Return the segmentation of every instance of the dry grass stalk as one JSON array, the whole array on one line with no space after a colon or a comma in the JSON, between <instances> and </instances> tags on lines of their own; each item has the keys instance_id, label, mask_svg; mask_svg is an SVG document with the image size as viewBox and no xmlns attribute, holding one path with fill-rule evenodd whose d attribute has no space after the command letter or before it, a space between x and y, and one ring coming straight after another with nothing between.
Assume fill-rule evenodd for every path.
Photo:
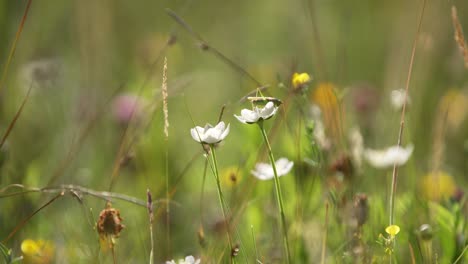
<instances>
[{"instance_id":1,"label":"dry grass stalk","mask_svg":"<svg viewBox=\"0 0 468 264\"><path fill-rule=\"evenodd\" d=\"M163 76L162 85L163 108L164 116L164 132L166 140L167 140L169 135L168 130L169 125L168 114L168 105L167 100L168 96L167 83L167 57L165 57L164 60Z\"/></svg>"},{"instance_id":2,"label":"dry grass stalk","mask_svg":"<svg viewBox=\"0 0 468 264\"><path fill-rule=\"evenodd\" d=\"M456 6L452 6L452 20L455 32L454 33L454 38L457 43L462 54L463 55L465 68L467 68L468 70L468 49L467 44L464 38L463 31L461 24L458 18Z\"/></svg>"}]
</instances>

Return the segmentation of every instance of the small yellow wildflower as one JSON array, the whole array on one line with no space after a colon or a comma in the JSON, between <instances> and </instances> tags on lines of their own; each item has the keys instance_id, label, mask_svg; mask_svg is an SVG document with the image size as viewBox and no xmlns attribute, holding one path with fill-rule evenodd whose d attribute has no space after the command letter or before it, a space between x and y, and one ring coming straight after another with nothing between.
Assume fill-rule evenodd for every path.
<instances>
[{"instance_id":1,"label":"small yellow wildflower","mask_svg":"<svg viewBox=\"0 0 468 264\"><path fill-rule=\"evenodd\" d=\"M21 246L21 250L23 255L23 259L24 259L23 263L28 264L45 264L53 262L54 250L55 250L53 245L50 241L40 240L34 241L36 240L27 239L22 242Z\"/></svg>"},{"instance_id":2,"label":"small yellow wildflower","mask_svg":"<svg viewBox=\"0 0 468 264\"><path fill-rule=\"evenodd\" d=\"M392 225L388 226L385 230L387 234L389 234L391 238L394 238L400 231L400 227L397 225Z\"/></svg>"},{"instance_id":3,"label":"small yellow wildflower","mask_svg":"<svg viewBox=\"0 0 468 264\"><path fill-rule=\"evenodd\" d=\"M242 179L243 177L242 173L239 168L235 166L230 166L232 167L225 168L221 173L221 178L224 185L229 187L233 187L237 186Z\"/></svg>"},{"instance_id":4,"label":"small yellow wildflower","mask_svg":"<svg viewBox=\"0 0 468 264\"><path fill-rule=\"evenodd\" d=\"M457 129L462 123L466 117L468 112L468 96L462 92L458 90L454 89L449 89L446 93L441 99L439 104L439 108L446 116L448 126L452 129Z\"/></svg>"},{"instance_id":5,"label":"small yellow wildflower","mask_svg":"<svg viewBox=\"0 0 468 264\"><path fill-rule=\"evenodd\" d=\"M426 175L422 180L421 186L421 190L425 198L432 201L439 201L444 199L448 199L450 196L454 194L456 189L456 185L452 177L448 173L441 171L433 172Z\"/></svg>"},{"instance_id":6,"label":"small yellow wildflower","mask_svg":"<svg viewBox=\"0 0 468 264\"><path fill-rule=\"evenodd\" d=\"M297 90L302 88L306 85L311 81L311 77L306 73L294 73L292 77L292 83L294 90Z\"/></svg>"}]
</instances>

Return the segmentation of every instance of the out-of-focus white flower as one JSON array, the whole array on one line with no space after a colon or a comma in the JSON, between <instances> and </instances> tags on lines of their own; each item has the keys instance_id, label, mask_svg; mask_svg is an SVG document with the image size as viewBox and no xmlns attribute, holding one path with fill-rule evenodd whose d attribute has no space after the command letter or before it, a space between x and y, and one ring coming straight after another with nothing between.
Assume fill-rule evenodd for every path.
<instances>
[{"instance_id":1,"label":"out-of-focus white flower","mask_svg":"<svg viewBox=\"0 0 468 264\"><path fill-rule=\"evenodd\" d=\"M405 148L398 146L393 146L388 148L384 150L378 150L366 149L364 152L364 156L367 161L373 166L377 168L385 168L395 165L393 164L402 165L406 163L410 157L413 151L414 147L410 144Z\"/></svg>"},{"instance_id":2,"label":"out-of-focus white flower","mask_svg":"<svg viewBox=\"0 0 468 264\"><path fill-rule=\"evenodd\" d=\"M256 123L261 120L266 120L270 118L274 115L275 115L278 109L278 108L274 103L270 101L262 108L258 108L256 105L253 110L245 109L241 110L241 114L240 116L234 115L239 121L245 124L251 124Z\"/></svg>"},{"instance_id":3,"label":"out-of-focus white flower","mask_svg":"<svg viewBox=\"0 0 468 264\"><path fill-rule=\"evenodd\" d=\"M391 103L394 109L397 110L401 110L405 101L405 93L406 93L404 89L398 89L400 90L395 90L391 91L390 97ZM407 100L407 104L409 104L412 102L408 94Z\"/></svg>"},{"instance_id":4,"label":"out-of-focus white flower","mask_svg":"<svg viewBox=\"0 0 468 264\"><path fill-rule=\"evenodd\" d=\"M273 168L271 164L263 163L257 163L255 167L255 170L250 171L254 176L260 180L268 180L274 178L274 173ZM280 158L275 162L275 166L277 171L277 176L279 177L285 175L290 172L294 164L291 160L290 162L287 158Z\"/></svg>"},{"instance_id":5,"label":"out-of-focus white flower","mask_svg":"<svg viewBox=\"0 0 468 264\"><path fill-rule=\"evenodd\" d=\"M312 117L314 120L314 127L313 134L314 138L321 149L325 150L329 150L331 147L331 143L330 139L326 136L324 125L322 121L320 108L316 105L312 105L310 109L310 113Z\"/></svg>"},{"instance_id":6,"label":"out-of-focus white flower","mask_svg":"<svg viewBox=\"0 0 468 264\"><path fill-rule=\"evenodd\" d=\"M166 260L166 264L200 264L201 262L201 260L199 259L195 259L193 256L189 255L191 256L186 256L185 259L181 259L177 262L173 261L175 260L167 261Z\"/></svg>"},{"instance_id":7,"label":"out-of-focus white flower","mask_svg":"<svg viewBox=\"0 0 468 264\"><path fill-rule=\"evenodd\" d=\"M351 131L349 135L349 139L351 147L351 154L354 161L358 168L359 167L360 167L362 163L362 155L364 151L363 137L358 127L354 127Z\"/></svg>"},{"instance_id":8,"label":"out-of-focus white flower","mask_svg":"<svg viewBox=\"0 0 468 264\"><path fill-rule=\"evenodd\" d=\"M197 126L196 127L191 129L191 135L194 140L198 142L209 144L213 144L221 142L229 133L230 128L230 124L229 123L226 127L225 122L221 121L214 127L210 124L206 124L204 128Z\"/></svg>"}]
</instances>

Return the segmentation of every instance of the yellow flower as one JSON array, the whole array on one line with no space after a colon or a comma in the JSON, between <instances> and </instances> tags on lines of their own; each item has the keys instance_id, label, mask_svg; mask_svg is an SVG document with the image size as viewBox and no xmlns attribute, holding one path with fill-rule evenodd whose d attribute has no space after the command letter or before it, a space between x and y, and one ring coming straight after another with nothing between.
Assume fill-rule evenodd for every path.
<instances>
[{"instance_id":1,"label":"yellow flower","mask_svg":"<svg viewBox=\"0 0 468 264\"><path fill-rule=\"evenodd\" d=\"M423 178L421 186L422 192L425 198L432 201L438 201L449 198L450 196L454 194L456 189L456 185L452 177L448 173L441 171L433 172L428 174Z\"/></svg>"},{"instance_id":2,"label":"yellow flower","mask_svg":"<svg viewBox=\"0 0 468 264\"><path fill-rule=\"evenodd\" d=\"M391 237L392 238L394 238L400 231L400 227L397 225L392 225L388 226L385 230L387 234L388 233Z\"/></svg>"},{"instance_id":3,"label":"yellow flower","mask_svg":"<svg viewBox=\"0 0 468 264\"><path fill-rule=\"evenodd\" d=\"M294 73L292 77L292 83L294 90L297 90L304 87L306 85L311 81L311 77L306 73Z\"/></svg>"},{"instance_id":4,"label":"yellow flower","mask_svg":"<svg viewBox=\"0 0 468 264\"><path fill-rule=\"evenodd\" d=\"M36 240L27 239L22 242L21 246L21 250L23 254L24 264L45 264L53 262L54 250L55 250L53 245L50 241L40 240L34 241Z\"/></svg>"},{"instance_id":5,"label":"yellow flower","mask_svg":"<svg viewBox=\"0 0 468 264\"><path fill-rule=\"evenodd\" d=\"M457 129L466 117L468 112L468 96L462 92L458 90L454 89L450 89L442 98L440 102L439 108L446 118L448 126L452 129Z\"/></svg>"},{"instance_id":6,"label":"yellow flower","mask_svg":"<svg viewBox=\"0 0 468 264\"><path fill-rule=\"evenodd\" d=\"M224 186L233 187L237 185L242 179L242 175L243 176L239 168L235 166L230 166L232 167L225 168L221 173L222 182L224 183Z\"/></svg>"},{"instance_id":7,"label":"yellow flower","mask_svg":"<svg viewBox=\"0 0 468 264\"><path fill-rule=\"evenodd\" d=\"M340 107L339 100L336 94L336 88L334 83L320 83L313 91L310 96L311 101L317 105L318 105L323 115L323 120L325 124L325 127L331 138L336 140L342 136L341 120L345 120L341 111Z\"/></svg>"}]
</instances>

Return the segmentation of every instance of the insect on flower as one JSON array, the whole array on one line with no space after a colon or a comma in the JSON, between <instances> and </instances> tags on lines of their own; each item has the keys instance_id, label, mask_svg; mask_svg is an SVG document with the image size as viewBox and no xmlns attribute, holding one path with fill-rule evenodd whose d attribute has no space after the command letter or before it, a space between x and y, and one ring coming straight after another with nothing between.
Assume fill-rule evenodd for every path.
<instances>
[{"instance_id":1,"label":"insect on flower","mask_svg":"<svg viewBox=\"0 0 468 264\"><path fill-rule=\"evenodd\" d=\"M282 102L280 99L272 97L265 97L261 96L263 97L247 97L248 100L252 102L252 103L257 105L258 104L266 104L269 102L273 102L275 106L279 106L283 103Z\"/></svg>"}]
</instances>

